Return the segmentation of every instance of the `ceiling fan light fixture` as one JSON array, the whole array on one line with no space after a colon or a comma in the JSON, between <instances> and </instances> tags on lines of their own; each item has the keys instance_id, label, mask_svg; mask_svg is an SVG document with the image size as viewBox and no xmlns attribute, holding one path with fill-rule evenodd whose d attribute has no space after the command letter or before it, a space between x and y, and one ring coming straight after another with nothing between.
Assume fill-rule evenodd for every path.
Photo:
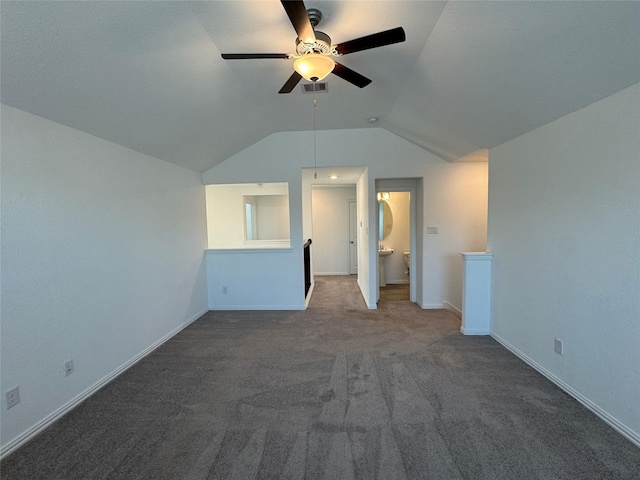
<instances>
[{"instance_id":1,"label":"ceiling fan light fixture","mask_svg":"<svg viewBox=\"0 0 640 480\"><path fill-rule=\"evenodd\" d=\"M335 66L334 60L327 56L317 53L309 53L297 58L294 62L293 67L302 77L309 81L316 82L324 79L328 74L332 72Z\"/></svg>"}]
</instances>

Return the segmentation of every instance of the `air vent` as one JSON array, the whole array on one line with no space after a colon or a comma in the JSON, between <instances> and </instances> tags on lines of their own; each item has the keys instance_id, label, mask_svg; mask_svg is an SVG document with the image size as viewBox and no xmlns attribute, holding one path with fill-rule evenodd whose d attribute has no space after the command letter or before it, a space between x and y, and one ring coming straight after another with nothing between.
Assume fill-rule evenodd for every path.
<instances>
[{"instance_id":1,"label":"air vent","mask_svg":"<svg viewBox=\"0 0 640 480\"><path fill-rule=\"evenodd\" d=\"M323 93L328 92L328 82L316 82L314 83L306 83L301 85L302 90L304 94L317 93Z\"/></svg>"}]
</instances>

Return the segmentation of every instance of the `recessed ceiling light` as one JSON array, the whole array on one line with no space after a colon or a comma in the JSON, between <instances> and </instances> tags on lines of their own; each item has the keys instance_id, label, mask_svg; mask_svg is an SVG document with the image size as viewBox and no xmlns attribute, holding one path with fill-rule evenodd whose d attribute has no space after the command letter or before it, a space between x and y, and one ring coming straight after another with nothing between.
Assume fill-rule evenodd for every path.
<instances>
[{"instance_id":1,"label":"recessed ceiling light","mask_svg":"<svg viewBox=\"0 0 640 480\"><path fill-rule=\"evenodd\" d=\"M334 174L333 174L328 177L332 180L336 180L338 177L338 175Z\"/></svg>"},{"instance_id":2,"label":"recessed ceiling light","mask_svg":"<svg viewBox=\"0 0 640 480\"><path fill-rule=\"evenodd\" d=\"M377 118L379 117L370 117L369 119L368 117L368 122L372 124L377 123L379 119Z\"/></svg>"}]
</instances>

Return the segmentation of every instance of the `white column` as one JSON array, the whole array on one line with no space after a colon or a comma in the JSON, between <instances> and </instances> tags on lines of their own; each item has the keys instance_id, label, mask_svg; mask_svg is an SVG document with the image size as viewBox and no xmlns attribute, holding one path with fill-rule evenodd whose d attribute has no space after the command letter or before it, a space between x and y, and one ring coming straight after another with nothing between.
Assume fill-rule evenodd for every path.
<instances>
[{"instance_id":1,"label":"white column","mask_svg":"<svg viewBox=\"0 0 640 480\"><path fill-rule=\"evenodd\" d=\"M463 252L462 254L464 264L461 332L466 335L489 335L490 329L491 272L493 253L481 252Z\"/></svg>"}]
</instances>

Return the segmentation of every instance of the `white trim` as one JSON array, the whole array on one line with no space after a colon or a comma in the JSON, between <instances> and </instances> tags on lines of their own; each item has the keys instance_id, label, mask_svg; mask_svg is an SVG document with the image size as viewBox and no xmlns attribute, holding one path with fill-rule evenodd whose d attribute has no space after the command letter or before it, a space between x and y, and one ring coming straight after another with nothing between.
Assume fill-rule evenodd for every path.
<instances>
[{"instance_id":1,"label":"white trim","mask_svg":"<svg viewBox=\"0 0 640 480\"><path fill-rule=\"evenodd\" d=\"M485 261L491 261L493 258L493 252L460 252L460 255L464 258L468 260Z\"/></svg>"},{"instance_id":2,"label":"white trim","mask_svg":"<svg viewBox=\"0 0 640 480\"><path fill-rule=\"evenodd\" d=\"M195 315L123 364L91 386L51 413L34 425L0 448L0 460L9 454L20 447L77 406L93 394L125 371L185 328L206 313L209 311L205 309Z\"/></svg>"},{"instance_id":3,"label":"white trim","mask_svg":"<svg viewBox=\"0 0 640 480\"><path fill-rule=\"evenodd\" d=\"M248 245L244 248L238 248L216 249L206 249L204 254L211 255L242 254L253 253L257 254L264 253L281 253L292 252L294 249L290 246L276 246L264 247L259 245L254 247Z\"/></svg>"},{"instance_id":4,"label":"white trim","mask_svg":"<svg viewBox=\"0 0 640 480\"><path fill-rule=\"evenodd\" d=\"M339 272L315 272L314 270L314 275L317 276L346 276L351 275L350 273L345 271Z\"/></svg>"},{"instance_id":5,"label":"white trim","mask_svg":"<svg viewBox=\"0 0 640 480\"><path fill-rule=\"evenodd\" d=\"M440 303L441 304L419 304L422 309L442 309L444 308L444 304Z\"/></svg>"},{"instance_id":6,"label":"white trim","mask_svg":"<svg viewBox=\"0 0 640 480\"><path fill-rule=\"evenodd\" d=\"M417 244L418 230L419 218L418 220L417 207L418 193L423 193L423 188L418 185L423 181L423 177L414 177L412 178L395 179L383 178L374 178L374 190L376 194L383 191L396 192L408 192L410 195L409 210L410 232L409 231L410 240L409 251L412 252L410 259L409 281L410 287L410 301L424 309L433 307L423 307L421 303L418 299L417 282L417 276L418 259L423 260L423 252L418 251ZM378 229L378 216L375 215L376 220L374 223L376 233ZM379 280L376 273L377 293L379 299ZM378 257L376 248L375 256ZM375 237L377 240L377 232ZM376 241L376 245L380 242Z\"/></svg>"},{"instance_id":7,"label":"white trim","mask_svg":"<svg viewBox=\"0 0 640 480\"><path fill-rule=\"evenodd\" d=\"M540 373L560 388L577 400L615 430L637 446L640 447L640 433L634 431L604 410L589 399L559 378L495 333L491 332L489 335L511 352Z\"/></svg>"},{"instance_id":8,"label":"white trim","mask_svg":"<svg viewBox=\"0 0 640 480\"><path fill-rule=\"evenodd\" d=\"M395 279L387 280L387 285L406 285L410 284L409 278L407 277L408 278L399 279Z\"/></svg>"},{"instance_id":9,"label":"white trim","mask_svg":"<svg viewBox=\"0 0 640 480\"><path fill-rule=\"evenodd\" d=\"M491 332L489 330L481 329L465 329L464 326L461 326L460 331L465 335L490 335Z\"/></svg>"},{"instance_id":10,"label":"white trim","mask_svg":"<svg viewBox=\"0 0 640 480\"><path fill-rule=\"evenodd\" d=\"M291 247L290 239L276 239L272 240L244 240L243 244L246 248L255 249L290 249Z\"/></svg>"},{"instance_id":11,"label":"white trim","mask_svg":"<svg viewBox=\"0 0 640 480\"><path fill-rule=\"evenodd\" d=\"M447 310L454 314L454 315L460 319L462 319L462 310L448 302L444 301L446 302L443 302L443 307ZM488 331L487 334L489 333Z\"/></svg>"},{"instance_id":12,"label":"white trim","mask_svg":"<svg viewBox=\"0 0 640 480\"><path fill-rule=\"evenodd\" d=\"M305 310L305 304L285 305L257 305L253 304L245 305L237 305L210 305L209 308L210 311L230 311L245 310L249 311L270 310Z\"/></svg>"},{"instance_id":13,"label":"white trim","mask_svg":"<svg viewBox=\"0 0 640 480\"><path fill-rule=\"evenodd\" d=\"M312 283L311 284L309 290L305 299L305 304L304 308L305 310L308 308L313 292L315 284L315 282L314 282Z\"/></svg>"},{"instance_id":14,"label":"white trim","mask_svg":"<svg viewBox=\"0 0 640 480\"><path fill-rule=\"evenodd\" d=\"M371 301L366 301L367 297L359 281L358 280L357 284L367 307L370 310L376 310L377 308L377 301L372 303Z\"/></svg>"},{"instance_id":15,"label":"white trim","mask_svg":"<svg viewBox=\"0 0 640 480\"><path fill-rule=\"evenodd\" d=\"M349 244L347 244L347 249L349 265L349 275L358 275L358 258L359 254L358 241L358 223L357 219L358 215L358 205L357 198L353 199L347 199L348 223L347 228L349 239ZM352 213L351 206L353 203L355 206L355 216L354 220L355 224L355 244L352 243L351 234L352 233L351 228ZM355 266L353 263L351 245L355 245ZM357 191L357 185L353 184L354 189Z\"/></svg>"}]
</instances>

